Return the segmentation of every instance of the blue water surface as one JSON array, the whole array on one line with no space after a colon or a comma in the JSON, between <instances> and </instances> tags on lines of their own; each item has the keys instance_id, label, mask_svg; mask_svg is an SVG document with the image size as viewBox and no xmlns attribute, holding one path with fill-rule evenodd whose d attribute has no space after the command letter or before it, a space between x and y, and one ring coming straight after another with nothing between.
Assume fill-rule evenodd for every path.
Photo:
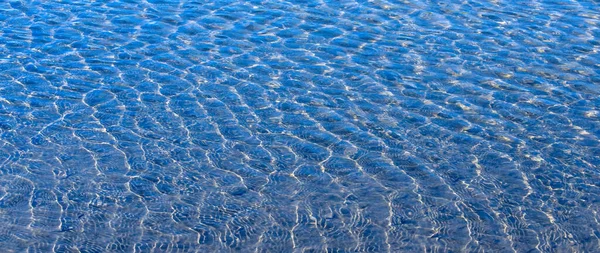
<instances>
[{"instance_id":1,"label":"blue water surface","mask_svg":"<svg viewBox=\"0 0 600 253\"><path fill-rule=\"evenodd\" d=\"M411 0L178 1L170 0L63 1L13 0L0 2L0 251L5 252L600 252L600 3L595 0L474 0L453 1Z\"/></svg>"}]
</instances>

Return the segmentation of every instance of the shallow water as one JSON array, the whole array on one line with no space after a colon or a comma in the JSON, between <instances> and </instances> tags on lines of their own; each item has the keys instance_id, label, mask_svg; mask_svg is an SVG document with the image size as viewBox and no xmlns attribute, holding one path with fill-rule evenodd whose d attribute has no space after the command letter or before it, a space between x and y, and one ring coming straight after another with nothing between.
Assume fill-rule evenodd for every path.
<instances>
[{"instance_id":1,"label":"shallow water","mask_svg":"<svg viewBox=\"0 0 600 253\"><path fill-rule=\"evenodd\" d=\"M0 245L3 252L365 252L600 252L600 3L592 0L551 1L483 0L449 1L406 0L402 1L130 1L23 1L0 2Z\"/></svg>"}]
</instances>

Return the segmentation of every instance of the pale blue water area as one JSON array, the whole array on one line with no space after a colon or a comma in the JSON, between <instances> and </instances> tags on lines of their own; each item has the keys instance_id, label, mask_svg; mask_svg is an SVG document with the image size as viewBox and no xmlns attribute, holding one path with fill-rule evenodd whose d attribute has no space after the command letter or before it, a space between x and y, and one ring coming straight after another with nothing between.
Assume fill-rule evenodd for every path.
<instances>
[{"instance_id":1,"label":"pale blue water area","mask_svg":"<svg viewBox=\"0 0 600 253\"><path fill-rule=\"evenodd\" d=\"M0 5L0 252L600 252L600 2L593 0L480 0L446 1L420 0L384 1L343 0L339 1L192 1L156 0L78 1L1 1Z\"/></svg>"}]
</instances>

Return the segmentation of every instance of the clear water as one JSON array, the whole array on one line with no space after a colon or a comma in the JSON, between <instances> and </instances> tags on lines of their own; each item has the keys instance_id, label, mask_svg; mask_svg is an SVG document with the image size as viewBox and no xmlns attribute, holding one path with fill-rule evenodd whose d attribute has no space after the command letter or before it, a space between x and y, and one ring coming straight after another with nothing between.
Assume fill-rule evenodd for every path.
<instances>
[{"instance_id":1,"label":"clear water","mask_svg":"<svg viewBox=\"0 0 600 253\"><path fill-rule=\"evenodd\" d=\"M474 252L600 252L600 5L596 0L334 1L171 1L31 1L0 2L0 245L4 252Z\"/></svg>"}]
</instances>

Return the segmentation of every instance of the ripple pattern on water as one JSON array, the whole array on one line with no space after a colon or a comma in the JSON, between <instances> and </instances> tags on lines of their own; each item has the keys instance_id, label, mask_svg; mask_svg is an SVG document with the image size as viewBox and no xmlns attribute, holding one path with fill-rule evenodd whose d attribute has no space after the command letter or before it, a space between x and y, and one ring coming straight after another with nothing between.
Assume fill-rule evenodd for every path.
<instances>
[{"instance_id":1,"label":"ripple pattern on water","mask_svg":"<svg viewBox=\"0 0 600 253\"><path fill-rule=\"evenodd\" d=\"M505 0L495 1L473 0L452 3L425 0L385 1L230 1L226 0L64 1L25 0L0 2L0 245L7 252L478 252L595 252L600 248L600 7L595 0Z\"/></svg>"}]
</instances>

